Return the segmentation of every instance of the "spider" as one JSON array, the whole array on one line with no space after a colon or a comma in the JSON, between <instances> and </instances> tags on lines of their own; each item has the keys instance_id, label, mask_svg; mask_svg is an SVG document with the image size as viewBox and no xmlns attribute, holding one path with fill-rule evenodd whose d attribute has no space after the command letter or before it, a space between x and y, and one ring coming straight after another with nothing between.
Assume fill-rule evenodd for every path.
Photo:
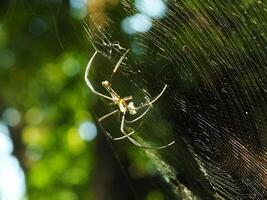
<instances>
[{"instance_id":1,"label":"spider","mask_svg":"<svg viewBox=\"0 0 267 200\"><path fill-rule=\"evenodd\" d=\"M117 105L118 107L117 109L109 113L98 119L100 126L103 120L118 112L122 115L121 119L120 130L123 135L124 136L116 137L111 136L111 134L104 130L107 136L111 139L115 141L117 140L121 140L126 138L135 145L142 148L153 149L162 149L172 145L176 142L173 141L165 145L156 147L144 146L137 141L130 136L135 132L131 127L132 130L127 132L126 130L125 123L131 123L135 122L143 117L149 110L154 102L158 100L167 88L166 83L165 85L160 93L156 97L151 100L141 104L136 107L132 101L127 103L134 98L131 96L127 96L122 98L113 90L110 82L106 80L102 82L102 85L110 95L110 97L95 90L89 79L89 74L90 68L95 57L97 53L97 50L88 62L85 73L85 81L90 90L95 94L111 101L110 105ZM147 108L143 113L134 119L129 121L124 118L128 112L130 115L136 115L140 109L147 107ZM111 79L113 77L129 50L127 50L121 57L115 66L111 75Z\"/></svg>"}]
</instances>

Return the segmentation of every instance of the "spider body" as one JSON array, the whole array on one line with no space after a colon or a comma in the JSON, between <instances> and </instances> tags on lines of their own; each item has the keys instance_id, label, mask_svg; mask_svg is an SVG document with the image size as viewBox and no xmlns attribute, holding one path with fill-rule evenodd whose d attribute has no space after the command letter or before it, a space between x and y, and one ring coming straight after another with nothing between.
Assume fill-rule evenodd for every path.
<instances>
[{"instance_id":1,"label":"spider body","mask_svg":"<svg viewBox=\"0 0 267 200\"><path fill-rule=\"evenodd\" d=\"M111 104L116 105L117 105L121 113L129 112L129 114L134 115L138 112L136 112L136 107L135 107L133 102L129 102L129 105L126 101L133 99L133 97L131 96L129 96L122 98L112 89L111 84L109 81L103 81L102 84L107 91L108 91L112 98L113 99Z\"/></svg>"},{"instance_id":2,"label":"spider body","mask_svg":"<svg viewBox=\"0 0 267 200\"><path fill-rule=\"evenodd\" d=\"M167 87L167 85L166 84L160 93L160 94L150 101L148 101L136 107L133 101L127 103L127 101L132 100L133 100L133 96L127 96L123 98L120 97L113 89L110 82L106 80L102 82L102 86L106 89L110 96L101 93L96 91L92 85L88 77L89 75L90 68L92 64L92 62L97 53L97 51L96 51L88 63L87 66L85 73L85 81L90 90L95 94L111 101L110 105L117 105L118 107L119 108L109 113L98 119L100 125L102 121L108 117L116 113L120 112L122 117L121 118L121 122L120 129L123 136L114 138L106 131L104 132L113 140L120 140L126 138L127 138L135 145L142 148L157 149L161 149L169 146L175 143L174 142L174 141L166 145L165 145L158 147L154 147L144 146L142 145L137 141L133 138L130 136L135 132L132 128L132 131L128 132L125 129L125 123L131 123L135 122L143 117L149 110L152 106L152 105L164 92ZM147 107L147 109L140 115L134 119L129 121L125 119L127 112L131 115L136 115L138 111L144 108ZM115 73L129 50L127 50L119 60L115 67L111 76L112 77Z\"/></svg>"}]
</instances>

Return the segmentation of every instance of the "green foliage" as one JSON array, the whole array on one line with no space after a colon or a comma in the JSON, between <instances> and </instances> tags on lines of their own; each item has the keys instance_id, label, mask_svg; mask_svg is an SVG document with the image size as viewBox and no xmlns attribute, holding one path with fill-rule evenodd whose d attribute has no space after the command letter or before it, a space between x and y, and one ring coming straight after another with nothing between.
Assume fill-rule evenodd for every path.
<instances>
[{"instance_id":1,"label":"green foliage","mask_svg":"<svg viewBox=\"0 0 267 200\"><path fill-rule=\"evenodd\" d=\"M49 199L62 199L66 200L87 199L90 195L89 185L91 181L95 158L92 153L93 143L83 140L79 135L79 127L83 121L92 121L92 116L89 110L96 102L96 98L89 93L83 81L84 68L91 52L87 50L92 47L83 39L84 33L79 21L69 17L68 7L60 2L52 4L47 2L32 5L27 2L9 1L7 10L2 10L0 25L0 88L1 92L0 105L0 110L3 111L9 107L14 108L21 114L21 122L11 129L15 143L15 152L25 170L27 183L27 195L29 199ZM43 6L50 7L53 11L49 12L43 10ZM72 42L65 42L70 38ZM83 40L85 45L80 45Z\"/></svg>"}]
</instances>

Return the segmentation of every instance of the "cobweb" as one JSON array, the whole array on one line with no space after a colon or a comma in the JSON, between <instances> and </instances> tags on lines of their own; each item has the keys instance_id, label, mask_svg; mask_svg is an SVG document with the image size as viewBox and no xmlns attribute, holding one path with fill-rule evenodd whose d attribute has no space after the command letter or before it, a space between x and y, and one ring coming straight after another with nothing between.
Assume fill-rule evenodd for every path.
<instances>
[{"instance_id":1,"label":"cobweb","mask_svg":"<svg viewBox=\"0 0 267 200\"><path fill-rule=\"evenodd\" d=\"M164 18L158 19L153 19L153 26L148 32L135 34L119 42L118 35L112 36L108 29L109 25L120 23L110 19L109 24L105 29L96 26L92 28L86 27L90 41L105 56L116 62L129 45L131 51L122 65L121 72L134 84L139 88L146 88L141 95L149 97L159 91L164 83L168 84L167 92L161 111L161 118L168 122L173 136L179 141L175 148L168 149L164 155L170 168L164 167L168 172L164 172L175 193L180 184L192 190L198 199L267 199L267 177L267 133L266 112L267 90L266 86L267 52L267 2L250 0L221 1L217 0L209 1L197 0L187 1L170 0L166 2L168 10ZM186 162L197 166L196 172L188 172L188 174L181 174L181 158L179 145L184 145L192 159ZM124 0L123 5L126 15L132 15L138 12L132 1ZM180 198L187 198L181 194ZM195 177L194 181L189 178ZM138 48L138 52L133 50Z\"/></svg>"}]
</instances>

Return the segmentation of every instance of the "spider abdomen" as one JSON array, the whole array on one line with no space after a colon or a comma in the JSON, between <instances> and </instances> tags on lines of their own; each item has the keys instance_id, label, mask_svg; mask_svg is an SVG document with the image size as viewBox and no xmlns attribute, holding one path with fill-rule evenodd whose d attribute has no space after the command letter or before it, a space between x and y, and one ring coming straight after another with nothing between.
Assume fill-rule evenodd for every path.
<instances>
[{"instance_id":1,"label":"spider abdomen","mask_svg":"<svg viewBox=\"0 0 267 200\"><path fill-rule=\"evenodd\" d=\"M123 99L120 99L118 103L118 105L120 112L125 113L127 110L127 105Z\"/></svg>"}]
</instances>

